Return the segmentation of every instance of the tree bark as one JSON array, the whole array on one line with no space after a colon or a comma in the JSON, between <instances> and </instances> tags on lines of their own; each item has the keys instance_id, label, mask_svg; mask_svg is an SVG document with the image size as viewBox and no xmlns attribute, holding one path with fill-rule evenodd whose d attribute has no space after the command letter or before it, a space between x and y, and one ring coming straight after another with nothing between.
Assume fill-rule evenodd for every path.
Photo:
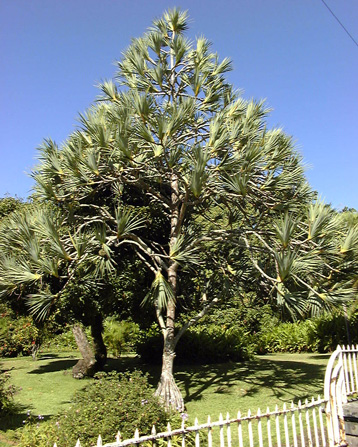
<instances>
[{"instance_id":1,"label":"tree bark","mask_svg":"<svg viewBox=\"0 0 358 447\"><path fill-rule=\"evenodd\" d=\"M103 321L102 317L99 313L93 320L91 327L91 333L93 340L94 354L96 362L96 368L99 370L103 368L106 363L107 359L107 350L102 337L103 329Z\"/></svg>"},{"instance_id":2,"label":"tree bark","mask_svg":"<svg viewBox=\"0 0 358 447\"><path fill-rule=\"evenodd\" d=\"M172 290L174 299L170 300L167 304L166 320L165 329L163 330L164 342L161 377L155 394L161 399L166 409L170 408L180 412L184 412L184 401L180 390L175 382L173 374L173 366L175 355L175 349L177 340L175 338L175 321L177 288L178 262L171 260L167 271L168 281ZM173 173L171 183L171 191L172 189L171 200L172 204L171 217L170 239L169 244L172 248L176 242L180 233L179 208L179 193L178 180L177 176Z\"/></svg>"},{"instance_id":3,"label":"tree bark","mask_svg":"<svg viewBox=\"0 0 358 447\"><path fill-rule=\"evenodd\" d=\"M164 350L162 360L162 368L161 377L156 390L155 395L159 397L162 402L167 410L172 409L180 412L184 412L184 401L180 390L176 384L173 374L173 366L175 355L175 346L173 346L173 340L166 339L164 342Z\"/></svg>"},{"instance_id":4,"label":"tree bark","mask_svg":"<svg viewBox=\"0 0 358 447\"><path fill-rule=\"evenodd\" d=\"M77 344L81 354L83 358L79 360L73 368L73 377L77 379L81 379L87 376L93 376L96 370L96 361L94 353L89 343L85 333L80 325L74 325L72 330Z\"/></svg>"}]
</instances>

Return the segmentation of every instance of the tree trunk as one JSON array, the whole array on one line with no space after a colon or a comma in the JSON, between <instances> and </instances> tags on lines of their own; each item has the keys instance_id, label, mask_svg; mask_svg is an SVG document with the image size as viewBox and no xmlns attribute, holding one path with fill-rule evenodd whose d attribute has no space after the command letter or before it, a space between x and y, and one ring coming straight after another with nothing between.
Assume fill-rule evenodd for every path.
<instances>
[{"instance_id":1,"label":"tree trunk","mask_svg":"<svg viewBox=\"0 0 358 447\"><path fill-rule=\"evenodd\" d=\"M96 370L96 361L95 356L91 347L89 343L85 333L80 325L74 325L72 330L78 347L83 358L79 360L73 368L73 377L77 379L81 379L87 376L93 376Z\"/></svg>"},{"instance_id":2,"label":"tree trunk","mask_svg":"<svg viewBox=\"0 0 358 447\"><path fill-rule=\"evenodd\" d=\"M166 409L172 409L180 412L184 412L184 401L180 391L175 382L173 374L173 364L175 356L175 349L176 345L175 334L175 321L177 288L178 262L171 260L167 271L168 281L172 290L174 299L168 301L167 306L165 329L163 330L164 342L162 362L162 368L161 377L155 394L161 399ZM172 205L170 223L170 239L169 244L170 248L174 247L178 239L180 232L179 205L179 195L178 178L174 173L171 180L171 199Z\"/></svg>"},{"instance_id":3,"label":"tree trunk","mask_svg":"<svg viewBox=\"0 0 358 447\"><path fill-rule=\"evenodd\" d=\"M173 364L175 356L174 348L172 341L167 339L164 343L164 348L162 360L162 368L161 377L156 390L155 395L159 397L162 402L163 402L166 409L172 409L180 412L184 412L184 401L180 390L176 384L174 379L173 372Z\"/></svg>"},{"instance_id":4,"label":"tree trunk","mask_svg":"<svg viewBox=\"0 0 358 447\"><path fill-rule=\"evenodd\" d=\"M94 353L96 362L96 368L100 370L103 368L106 363L107 359L107 350L102 337L103 329L103 323L102 316L98 314L94 319L91 325L91 333L93 340Z\"/></svg>"}]
</instances>

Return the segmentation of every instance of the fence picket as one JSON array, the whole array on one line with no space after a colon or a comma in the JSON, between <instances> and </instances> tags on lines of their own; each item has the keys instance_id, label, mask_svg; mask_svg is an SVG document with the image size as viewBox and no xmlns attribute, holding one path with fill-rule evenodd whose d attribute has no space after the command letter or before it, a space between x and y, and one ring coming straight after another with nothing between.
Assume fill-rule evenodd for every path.
<instances>
[{"instance_id":1,"label":"fence picket","mask_svg":"<svg viewBox=\"0 0 358 447\"><path fill-rule=\"evenodd\" d=\"M346 386L346 391L349 396L350 393L350 388L348 372L347 358L346 349L344 345L343 347L343 354L342 352L343 359L344 371Z\"/></svg>"},{"instance_id":2,"label":"fence picket","mask_svg":"<svg viewBox=\"0 0 358 447\"><path fill-rule=\"evenodd\" d=\"M182 421L181 428L183 433L182 434L182 447L185 447L186 442L185 439L185 423L183 418Z\"/></svg>"},{"instance_id":3,"label":"fence picket","mask_svg":"<svg viewBox=\"0 0 358 447\"><path fill-rule=\"evenodd\" d=\"M254 447L254 443L253 434L252 425L251 410L249 410L247 415L248 419L248 429L249 439L250 447Z\"/></svg>"},{"instance_id":4,"label":"fence picket","mask_svg":"<svg viewBox=\"0 0 358 447\"><path fill-rule=\"evenodd\" d=\"M167 426L168 438L168 442L167 446L170 447L172 446L172 442L171 438L172 432L170 423L168 422ZM197 445L196 447L198 447Z\"/></svg>"},{"instance_id":5,"label":"fence picket","mask_svg":"<svg viewBox=\"0 0 358 447\"><path fill-rule=\"evenodd\" d=\"M358 390L358 379L357 362L357 354L355 350L353 352L353 362L354 372L355 382L354 392L356 393Z\"/></svg>"},{"instance_id":6,"label":"fence picket","mask_svg":"<svg viewBox=\"0 0 358 447\"><path fill-rule=\"evenodd\" d=\"M326 447L326 442L325 429L323 421L323 415L322 408L321 404L318 408L319 417L321 433L322 445L324 447ZM318 400L320 401L320 396L318 396Z\"/></svg>"},{"instance_id":7,"label":"fence picket","mask_svg":"<svg viewBox=\"0 0 358 447\"><path fill-rule=\"evenodd\" d=\"M151 432L152 436L156 436L156 434L157 434L155 425L153 425ZM152 442L152 447L156 447L156 443L155 438Z\"/></svg>"},{"instance_id":8,"label":"fence picket","mask_svg":"<svg viewBox=\"0 0 358 447\"><path fill-rule=\"evenodd\" d=\"M208 422L207 420L208 430L208 447L212 447L212 432L211 419L209 415L208 418Z\"/></svg>"},{"instance_id":9,"label":"fence picket","mask_svg":"<svg viewBox=\"0 0 358 447\"><path fill-rule=\"evenodd\" d=\"M260 408L258 408L256 418L257 416L258 424L258 428L257 426L258 431L259 445L259 447L263 447L262 427L261 418L261 413Z\"/></svg>"},{"instance_id":10,"label":"fence picket","mask_svg":"<svg viewBox=\"0 0 358 447\"><path fill-rule=\"evenodd\" d=\"M312 435L311 431L310 418L308 406L309 405L308 400L308 399L305 400L305 404L306 410L305 409L306 425L307 431L308 443L309 447L312 447Z\"/></svg>"},{"instance_id":11,"label":"fence picket","mask_svg":"<svg viewBox=\"0 0 358 447\"><path fill-rule=\"evenodd\" d=\"M243 447L243 443L242 426L241 417L241 413L239 410L237 414L238 424L238 433L239 447Z\"/></svg>"},{"instance_id":12,"label":"fence picket","mask_svg":"<svg viewBox=\"0 0 358 447\"><path fill-rule=\"evenodd\" d=\"M293 439L294 447L298 447L297 440L296 424L295 419L294 405L292 401L291 404L291 415L292 425Z\"/></svg>"},{"instance_id":13,"label":"fence picket","mask_svg":"<svg viewBox=\"0 0 358 447\"><path fill-rule=\"evenodd\" d=\"M316 446L319 447L320 447L318 432L318 428L316 414L316 410L314 407L312 413L313 418L313 422L314 428L315 438ZM314 402L314 400L312 397L312 402Z\"/></svg>"},{"instance_id":14,"label":"fence picket","mask_svg":"<svg viewBox=\"0 0 358 447\"><path fill-rule=\"evenodd\" d=\"M223 417L221 413L220 412L219 418L220 440L220 447L224 447L225 446L224 435L223 429L224 431L223 422Z\"/></svg>"},{"instance_id":15,"label":"fence picket","mask_svg":"<svg viewBox=\"0 0 358 447\"><path fill-rule=\"evenodd\" d=\"M230 418L228 411L226 417L227 424L226 422L227 430L227 446L230 447L231 447L231 435Z\"/></svg>"},{"instance_id":16,"label":"fence picket","mask_svg":"<svg viewBox=\"0 0 358 447\"><path fill-rule=\"evenodd\" d=\"M267 421L266 423L267 427L268 443L268 447L272 447L272 440L271 429L270 412L269 407L267 407L266 411L267 417Z\"/></svg>"},{"instance_id":17,"label":"fence picket","mask_svg":"<svg viewBox=\"0 0 358 447\"><path fill-rule=\"evenodd\" d=\"M280 425L280 420L279 418L280 416L278 412L278 405L276 405L275 410L276 413L275 418L276 433L277 447L281 447L281 442Z\"/></svg>"},{"instance_id":18,"label":"fence picket","mask_svg":"<svg viewBox=\"0 0 358 447\"><path fill-rule=\"evenodd\" d=\"M347 346L348 352L348 358L349 372L349 376L351 393L354 393L355 389L354 384L353 372L352 357L352 348L349 346Z\"/></svg>"},{"instance_id":19,"label":"fence picket","mask_svg":"<svg viewBox=\"0 0 358 447\"><path fill-rule=\"evenodd\" d=\"M101 435L99 435L97 441L97 446L95 447L102 447L103 443L102 445L102 440Z\"/></svg>"},{"instance_id":20,"label":"fence picket","mask_svg":"<svg viewBox=\"0 0 358 447\"><path fill-rule=\"evenodd\" d=\"M283 407L284 413L284 427L285 437L286 447L290 447L289 434L288 426L287 415L287 409L286 404L285 402Z\"/></svg>"},{"instance_id":21,"label":"fence picket","mask_svg":"<svg viewBox=\"0 0 358 447\"><path fill-rule=\"evenodd\" d=\"M301 446L304 447L305 447L305 436L303 424L302 417L302 408L301 401L299 401L298 404L298 412L299 426L301 442Z\"/></svg>"},{"instance_id":22,"label":"fence picket","mask_svg":"<svg viewBox=\"0 0 358 447\"><path fill-rule=\"evenodd\" d=\"M195 418L195 424L194 424L197 429L196 428L195 435L195 447L200 447L200 436L198 420L199 419Z\"/></svg>"}]
</instances>

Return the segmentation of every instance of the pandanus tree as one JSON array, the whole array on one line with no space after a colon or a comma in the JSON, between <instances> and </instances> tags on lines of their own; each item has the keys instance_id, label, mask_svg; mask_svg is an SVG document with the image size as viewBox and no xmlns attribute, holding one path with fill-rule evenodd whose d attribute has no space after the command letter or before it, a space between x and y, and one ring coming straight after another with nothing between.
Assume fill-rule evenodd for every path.
<instances>
[{"instance_id":1,"label":"pandanus tree","mask_svg":"<svg viewBox=\"0 0 358 447\"><path fill-rule=\"evenodd\" d=\"M153 306L163 337L162 373L156 392L167 406L181 411L184 407L183 398L174 380L173 367L176 346L183 333L229 293L235 293L245 279L245 265L255 272L267 295L289 311L304 314L351 297L356 273L357 228L347 231L332 210L319 202L313 202L314 196L305 178L301 156L295 151L291 138L278 128L268 130L265 119L269 111L263 101L244 100L224 78L232 66L228 59L220 60L204 37L192 42L185 37L187 14L173 9L159 18L142 38L134 39L119 62L115 80L100 84L101 94L94 106L80 117L80 127L59 147L48 139L40 149L40 163L33 174L37 199L53 204L57 218L50 217L34 231L42 234L40 243L51 243L55 248L51 262L60 263L64 289L80 271L94 279L118 274L118 261L126 250L133 250L153 278L145 300ZM45 269L25 262L16 265L29 272L21 280L36 283L40 292L29 297L34 311L51 307L61 295L61 289L55 294L41 282ZM198 312L177 328L176 317L182 299L196 301ZM2 275L8 276L7 291L22 284L6 265L2 264ZM46 271L50 276L56 272L50 265ZM191 280L196 287L187 287Z\"/></svg>"}]
</instances>

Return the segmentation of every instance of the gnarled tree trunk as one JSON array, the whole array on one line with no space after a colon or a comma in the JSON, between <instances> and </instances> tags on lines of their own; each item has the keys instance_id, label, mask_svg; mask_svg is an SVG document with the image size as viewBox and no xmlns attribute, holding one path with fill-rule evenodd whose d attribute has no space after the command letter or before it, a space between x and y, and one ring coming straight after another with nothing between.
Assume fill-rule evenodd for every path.
<instances>
[{"instance_id":1,"label":"gnarled tree trunk","mask_svg":"<svg viewBox=\"0 0 358 447\"><path fill-rule=\"evenodd\" d=\"M90 345L86 335L81 326L77 324L72 327L72 329L77 345L83 358L79 360L73 368L72 374L74 378L81 379L87 376L93 376L96 370L96 361L94 353Z\"/></svg>"},{"instance_id":2,"label":"gnarled tree trunk","mask_svg":"<svg viewBox=\"0 0 358 447\"><path fill-rule=\"evenodd\" d=\"M173 374L173 366L175 355L175 350L174 339L168 339L168 336L164 342L164 347L162 361L162 370L160 379L155 394L163 402L166 409L173 409L180 412L184 412L184 401L180 390L176 384Z\"/></svg>"}]
</instances>

